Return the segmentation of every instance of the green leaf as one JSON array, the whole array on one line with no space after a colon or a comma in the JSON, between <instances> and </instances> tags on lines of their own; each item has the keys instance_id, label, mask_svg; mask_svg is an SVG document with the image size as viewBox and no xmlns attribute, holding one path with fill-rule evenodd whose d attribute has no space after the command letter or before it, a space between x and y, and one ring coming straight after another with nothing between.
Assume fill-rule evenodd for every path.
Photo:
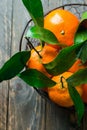
<instances>
[{"instance_id":1,"label":"green leaf","mask_svg":"<svg viewBox=\"0 0 87 130\"><path fill-rule=\"evenodd\" d=\"M51 87L55 85L57 83L53 81L49 78L39 71L35 69L28 69L18 75L21 79L31 86L38 88Z\"/></svg>"},{"instance_id":2,"label":"green leaf","mask_svg":"<svg viewBox=\"0 0 87 130\"><path fill-rule=\"evenodd\" d=\"M87 11L83 12L83 13L81 17L81 22L84 22L84 20L87 20Z\"/></svg>"},{"instance_id":3,"label":"green leaf","mask_svg":"<svg viewBox=\"0 0 87 130\"><path fill-rule=\"evenodd\" d=\"M82 117L83 117L84 113L84 104L79 94L75 88L76 87L74 87L70 84L68 84L68 89L71 97L74 103L76 112L77 113L78 121L78 125L80 125Z\"/></svg>"},{"instance_id":4,"label":"green leaf","mask_svg":"<svg viewBox=\"0 0 87 130\"><path fill-rule=\"evenodd\" d=\"M83 69L81 69L68 78L67 77L67 82L73 85L73 86L77 86L87 83L87 68Z\"/></svg>"},{"instance_id":5,"label":"green leaf","mask_svg":"<svg viewBox=\"0 0 87 130\"><path fill-rule=\"evenodd\" d=\"M87 61L87 42L84 44L83 45L80 50L79 55L78 55L84 65Z\"/></svg>"},{"instance_id":6,"label":"green leaf","mask_svg":"<svg viewBox=\"0 0 87 130\"><path fill-rule=\"evenodd\" d=\"M23 3L27 9L29 13L35 24L43 27L44 25L44 16L43 9L42 5L41 0L22 0Z\"/></svg>"},{"instance_id":7,"label":"green leaf","mask_svg":"<svg viewBox=\"0 0 87 130\"><path fill-rule=\"evenodd\" d=\"M58 45L59 44L60 45L57 39L54 34L50 31L46 29L42 28L44 27L32 26L34 27L31 27L28 31L26 35L26 37L29 37L39 39L48 43L53 44L57 44Z\"/></svg>"},{"instance_id":8,"label":"green leaf","mask_svg":"<svg viewBox=\"0 0 87 130\"><path fill-rule=\"evenodd\" d=\"M76 53L77 49L79 49L81 46L81 44L74 44L73 46L67 47L61 50L60 52L53 61L48 63L49 64L44 64L45 67L48 72L53 75L57 75L62 73L66 71L73 65L76 60L77 56L77 51Z\"/></svg>"},{"instance_id":9,"label":"green leaf","mask_svg":"<svg viewBox=\"0 0 87 130\"><path fill-rule=\"evenodd\" d=\"M74 42L76 44L83 42L87 40L87 12L84 12L82 15L81 20L76 33L75 35Z\"/></svg>"},{"instance_id":10,"label":"green leaf","mask_svg":"<svg viewBox=\"0 0 87 130\"><path fill-rule=\"evenodd\" d=\"M87 29L85 29L81 28L80 30L79 28L76 34L74 39L74 43L77 44L84 42L87 40Z\"/></svg>"},{"instance_id":11,"label":"green leaf","mask_svg":"<svg viewBox=\"0 0 87 130\"><path fill-rule=\"evenodd\" d=\"M23 52L19 52L14 55L4 64L0 70L0 82L4 80L8 80L14 77L25 67L26 63L30 56L30 52L28 51L21 51Z\"/></svg>"}]
</instances>

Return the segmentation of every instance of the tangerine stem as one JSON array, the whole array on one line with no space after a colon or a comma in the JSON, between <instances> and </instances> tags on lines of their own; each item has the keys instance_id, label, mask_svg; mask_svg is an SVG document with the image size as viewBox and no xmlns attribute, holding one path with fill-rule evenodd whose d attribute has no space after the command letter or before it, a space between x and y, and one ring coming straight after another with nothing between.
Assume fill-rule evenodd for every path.
<instances>
[{"instance_id":1,"label":"tangerine stem","mask_svg":"<svg viewBox=\"0 0 87 130\"><path fill-rule=\"evenodd\" d=\"M63 83L63 79L65 79L62 75L60 78L61 85L62 83L62 88L65 88Z\"/></svg>"},{"instance_id":2,"label":"tangerine stem","mask_svg":"<svg viewBox=\"0 0 87 130\"><path fill-rule=\"evenodd\" d=\"M42 58L42 57L32 44L27 37L25 37L28 42L30 48L34 49L36 53L37 53L40 58Z\"/></svg>"}]
</instances>

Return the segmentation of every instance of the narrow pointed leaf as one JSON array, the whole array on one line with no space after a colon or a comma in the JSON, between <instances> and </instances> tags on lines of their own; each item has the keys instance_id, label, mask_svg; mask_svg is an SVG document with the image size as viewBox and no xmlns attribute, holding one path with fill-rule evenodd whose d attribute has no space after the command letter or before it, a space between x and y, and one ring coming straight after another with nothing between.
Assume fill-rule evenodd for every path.
<instances>
[{"instance_id":1,"label":"narrow pointed leaf","mask_svg":"<svg viewBox=\"0 0 87 130\"><path fill-rule=\"evenodd\" d=\"M28 69L18 75L21 79L31 86L34 87L38 88L51 87L55 85L56 83L42 73L35 69Z\"/></svg>"},{"instance_id":2,"label":"narrow pointed leaf","mask_svg":"<svg viewBox=\"0 0 87 130\"><path fill-rule=\"evenodd\" d=\"M14 55L4 64L0 70L0 82L4 80L8 80L14 77L25 67L26 63L30 56L30 52L26 51L22 51L24 52L19 52Z\"/></svg>"},{"instance_id":3,"label":"narrow pointed leaf","mask_svg":"<svg viewBox=\"0 0 87 130\"><path fill-rule=\"evenodd\" d=\"M83 42L87 40L87 12L84 12L82 15L81 20L79 26L75 35L74 42L76 44Z\"/></svg>"},{"instance_id":4,"label":"narrow pointed leaf","mask_svg":"<svg viewBox=\"0 0 87 130\"><path fill-rule=\"evenodd\" d=\"M78 55L84 65L87 61L87 42L84 44L83 45L80 50L79 55Z\"/></svg>"},{"instance_id":5,"label":"narrow pointed leaf","mask_svg":"<svg viewBox=\"0 0 87 130\"><path fill-rule=\"evenodd\" d=\"M76 34L74 39L74 43L77 44L84 42L87 40L87 29L81 29L83 28L79 29L78 30Z\"/></svg>"},{"instance_id":6,"label":"narrow pointed leaf","mask_svg":"<svg viewBox=\"0 0 87 130\"><path fill-rule=\"evenodd\" d=\"M48 43L52 44L56 44L60 45L60 44L55 36L52 32L48 30L43 28L43 27L34 26L32 27L28 30L28 31L26 35L26 37L29 37L39 39Z\"/></svg>"},{"instance_id":7,"label":"narrow pointed leaf","mask_svg":"<svg viewBox=\"0 0 87 130\"><path fill-rule=\"evenodd\" d=\"M35 24L43 27L44 25L44 16L43 9L42 5L41 0L22 0L22 1L29 13Z\"/></svg>"},{"instance_id":8,"label":"narrow pointed leaf","mask_svg":"<svg viewBox=\"0 0 87 130\"><path fill-rule=\"evenodd\" d=\"M81 44L75 44L75 45L68 47L65 48L60 51L60 52L53 61L48 63L49 64L44 64L45 67L48 72L53 75L57 75L62 73L66 71L73 65L76 60L77 56L77 51L76 53L77 49L79 49L81 46Z\"/></svg>"},{"instance_id":9,"label":"narrow pointed leaf","mask_svg":"<svg viewBox=\"0 0 87 130\"><path fill-rule=\"evenodd\" d=\"M84 22L84 20L87 20L87 11L86 11L82 14L81 18L81 22Z\"/></svg>"},{"instance_id":10,"label":"narrow pointed leaf","mask_svg":"<svg viewBox=\"0 0 87 130\"><path fill-rule=\"evenodd\" d=\"M77 114L78 120L78 125L80 125L82 117L83 117L84 113L84 104L79 94L75 88L76 87L74 87L70 84L68 84L68 89L71 97L74 103L75 109Z\"/></svg>"},{"instance_id":11,"label":"narrow pointed leaf","mask_svg":"<svg viewBox=\"0 0 87 130\"><path fill-rule=\"evenodd\" d=\"M78 71L71 76L67 79L67 82L73 85L74 86L79 86L79 85L87 83L87 68L83 69L82 69Z\"/></svg>"}]
</instances>

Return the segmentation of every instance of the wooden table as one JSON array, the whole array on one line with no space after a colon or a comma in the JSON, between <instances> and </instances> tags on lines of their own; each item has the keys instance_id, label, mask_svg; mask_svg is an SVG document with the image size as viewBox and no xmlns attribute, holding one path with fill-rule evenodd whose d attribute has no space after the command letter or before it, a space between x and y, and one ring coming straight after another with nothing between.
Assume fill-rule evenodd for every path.
<instances>
[{"instance_id":1,"label":"wooden table","mask_svg":"<svg viewBox=\"0 0 87 130\"><path fill-rule=\"evenodd\" d=\"M85 113L82 124L79 128L75 128L75 124L71 123L71 117L73 122L73 118L69 111L69 110L59 108L56 104L51 104L45 100L41 98L33 88L31 88L18 78L15 78L9 81L5 81L0 84L0 130L78 130L87 130L87 112L85 112ZM26 10L23 5L21 0L4 0L0 2L0 66L2 66L6 60L10 58L13 54L19 50L19 43L22 32L26 24L30 17L29 16ZM42 0L42 1L44 8L44 13L55 7L59 6L63 4L70 4L71 2L76 3L87 3L87 0L72 0L74 1L68 0Z\"/></svg>"}]
</instances>

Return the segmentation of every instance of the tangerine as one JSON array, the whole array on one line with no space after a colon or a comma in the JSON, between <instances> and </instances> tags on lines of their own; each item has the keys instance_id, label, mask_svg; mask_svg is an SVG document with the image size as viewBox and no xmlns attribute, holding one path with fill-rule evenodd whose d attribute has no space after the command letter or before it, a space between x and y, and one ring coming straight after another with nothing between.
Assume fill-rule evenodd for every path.
<instances>
[{"instance_id":1,"label":"tangerine","mask_svg":"<svg viewBox=\"0 0 87 130\"><path fill-rule=\"evenodd\" d=\"M71 46L74 42L74 36L78 27L79 23L79 19L74 14L67 10L60 9L56 9L50 12L50 13L45 16L44 21L44 28L45 28L49 30L54 33L54 34L57 38L60 43L65 45L67 46Z\"/></svg>"},{"instance_id":2,"label":"tangerine","mask_svg":"<svg viewBox=\"0 0 87 130\"><path fill-rule=\"evenodd\" d=\"M48 88L48 94L50 99L57 104L63 107L69 107L73 106L73 102L70 96L68 89L68 85L66 81L66 79L72 75L74 73L69 72L65 72L57 76L55 76L51 79L56 82L58 83L54 86L50 88ZM80 95L82 95L82 88L79 86L76 87L76 88Z\"/></svg>"},{"instance_id":3,"label":"tangerine","mask_svg":"<svg viewBox=\"0 0 87 130\"><path fill-rule=\"evenodd\" d=\"M44 64L50 62L55 58L58 53L58 50L50 46L46 45L42 48L40 45L38 46L37 46L34 48L38 51L42 58L40 58L40 57L33 48L31 51L31 56L27 63L27 67L30 68L36 69L45 74L46 76L51 77L50 73L49 75L48 73L44 67L43 64L44 62Z\"/></svg>"},{"instance_id":4,"label":"tangerine","mask_svg":"<svg viewBox=\"0 0 87 130\"><path fill-rule=\"evenodd\" d=\"M80 59L76 60L76 61L68 71L72 72L73 73L74 73L80 69L84 69L85 68L85 64L84 66Z\"/></svg>"}]
</instances>

